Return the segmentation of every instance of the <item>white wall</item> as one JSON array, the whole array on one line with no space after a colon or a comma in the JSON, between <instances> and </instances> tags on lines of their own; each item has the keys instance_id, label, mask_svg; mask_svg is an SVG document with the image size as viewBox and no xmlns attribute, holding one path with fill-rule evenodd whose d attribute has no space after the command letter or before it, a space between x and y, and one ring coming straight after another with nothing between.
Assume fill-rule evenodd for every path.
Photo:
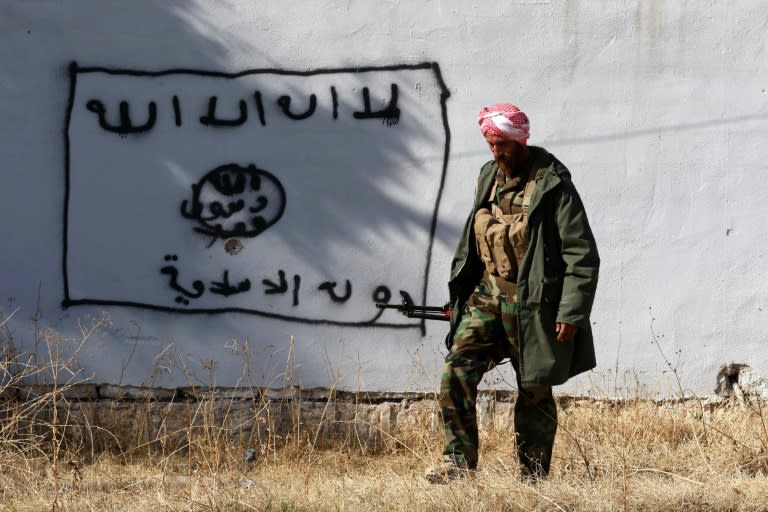
<instances>
[{"instance_id":1,"label":"white wall","mask_svg":"<svg viewBox=\"0 0 768 512\"><path fill-rule=\"evenodd\" d=\"M77 356L84 373L98 382L173 385L195 382L283 384L288 360L292 384L372 390L434 390L441 364L445 323L418 324L373 307L373 295L387 289L396 303L401 289L432 304L444 304L450 257L472 197L477 170L488 157L474 116L483 105L499 101L517 102L532 118L532 144L545 146L569 167L590 215L603 262L594 319L599 368L561 388L563 392L599 394L677 393L678 380L687 391L710 393L720 364L742 361L764 376L768 369L763 333L768 307L766 170L768 115L767 6L758 0L735 3L636 1L394 2L324 1L296 3L248 2L77 1L0 2L0 206L0 272L4 315L17 311L6 325L20 350L34 350L36 324L77 339L79 323L106 313L110 320ZM265 230L238 237L244 248L234 256L223 250L238 216L218 218L225 232L210 234L212 224L190 209L195 184L200 187L203 206L224 198L210 184L218 166L232 163L267 170L276 180L260 174L264 188L235 196L254 205L262 191L268 200ZM104 105L106 123L118 124L120 101L128 101L133 124L142 125L154 100L157 118L149 131L119 134L101 128L95 98ZM392 99L392 84L397 84L398 119L358 119L353 113L365 111L363 88L368 88L371 111L383 110ZM201 122L214 95L219 119L236 119L243 99L247 117L242 125L218 127ZM293 115L308 110L310 94L316 95L316 111L305 120L289 119L276 101L290 95ZM488 376L489 386L514 381L508 368ZM263 123L254 93L261 93Z\"/></svg>"}]
</instances>

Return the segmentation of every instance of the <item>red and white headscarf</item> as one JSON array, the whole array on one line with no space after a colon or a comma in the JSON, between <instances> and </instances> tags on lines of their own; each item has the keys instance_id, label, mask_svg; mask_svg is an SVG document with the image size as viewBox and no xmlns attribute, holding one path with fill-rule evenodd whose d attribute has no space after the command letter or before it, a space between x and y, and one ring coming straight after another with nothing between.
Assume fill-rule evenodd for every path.
<instances>
[{"instance_id":1,"label":"red and white headscarf","mask_svg":"<svg viewBox=\"0 0 768 512\"><path fill-rule=\"evenodd\" d=\"M498 103L493 105L483 108L478 115L478 121L483 135L490 134L499 136L506 139L515 141L521 144L526 144L529 137L529 120L526 114L520 110L517 106L509 103Z\"/></svg>"}]
</instances>

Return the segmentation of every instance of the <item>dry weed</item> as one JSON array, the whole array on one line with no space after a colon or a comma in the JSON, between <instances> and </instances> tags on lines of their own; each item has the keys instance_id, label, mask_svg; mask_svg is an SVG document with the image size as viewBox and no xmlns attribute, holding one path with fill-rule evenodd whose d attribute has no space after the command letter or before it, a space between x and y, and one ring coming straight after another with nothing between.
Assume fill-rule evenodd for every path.
<instances>
[{"instance_id":1,"label":"dry weed","mask_svg":"<svg viewBox=\"0 0 768 512\"><path fill-rule=\"evenodd\" d=\"M351 418L337 414L343 407L355 409L359 404L328 401L322 408L309 409L296 399L290 364L283 375L283 388L289 390L284 401L271 402L257 392L248 406L216 399L213 387L191 389L200 399L189 403L114 403L98 414L78 402L67 400L67 392L83 380L73 357L104 320L98 318L83 326L81 339L67 340L40 329L41 343L50 357L44 359L17 354L7 332L0 360L0 511L282 511L672 511L768 511L768 438L763 403L753 397L708 407L696 400L661 403L639 399L623 401L562 400L552 473L549 480L533 483L519 481L512 433L506 422L490 422L481 431L481 465L474 477L444 486L427 484L422 470L439 459L440 441L434 402L426 400L413 406L420 413L385 430L360 408ZM381 405L378 416L388 414L388 405ZM41 382L40 388L26 386L27 382ZM247 462L243 457L249 448L253 450Z\"/></svg>"},{"instance_id":2,"label":"dry weed","mask_svg":"<svg viewBox=\"0 0 768 512\"><path fill-rule=\"evenodd\" d=\"M338 510L357 511L426 510L514 511L549 510L630 511L709 510L753 511L768 510L768 482L762 425L756 411L726 404L698 419L684 405L666 406L647 401L635 401L624 404L592 402L573 404L560 410L560 421L571 434L558 433L551 478L534 484L519 481L510 430L499 426L482 430L481 466L474 478L444 486L429 485L422 477L424 467L438 459L439 441L433 428L392 434L391 440L376 447L366 447L349 438L318 442L313 435L271 443L270 453L260 453L251 464L243 461L245 443L217 441L190 430L191 438L183 448L170 453L134 451L120 454L101 452L83 464L80 451L61 450L58 475L54 475L54 460L44 451L19 450L19 446L3 442L0 478L0 510L57 510L290 511ZM583 453L593 471L588 473Z\"/></svg>"}]
</instances>

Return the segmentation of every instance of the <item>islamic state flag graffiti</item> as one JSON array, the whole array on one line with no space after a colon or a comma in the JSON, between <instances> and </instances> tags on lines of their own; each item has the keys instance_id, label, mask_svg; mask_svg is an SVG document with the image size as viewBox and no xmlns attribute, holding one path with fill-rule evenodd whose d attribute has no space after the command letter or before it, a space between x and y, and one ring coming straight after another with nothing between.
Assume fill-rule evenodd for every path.
<instances>
[{"instance_id":1,"label":"islamic state flag graffiti","mask_svg":"<svg viewBox=\"0 0 768 512\"><path fill-rule=\"evenodd\" d=\"M179 313L241 312L300 322L354 326L413 327L420 324L377 309L374 303L395 300L405 293L417 300L426 298L431 253L449 148L445 104L448 94L435 63L305 71L251 70L233 74L193 70L140 71L70 66L70 100L67 113L64 261L64 307L92 304L139 307Z\"/></svg>"}]
</instances>

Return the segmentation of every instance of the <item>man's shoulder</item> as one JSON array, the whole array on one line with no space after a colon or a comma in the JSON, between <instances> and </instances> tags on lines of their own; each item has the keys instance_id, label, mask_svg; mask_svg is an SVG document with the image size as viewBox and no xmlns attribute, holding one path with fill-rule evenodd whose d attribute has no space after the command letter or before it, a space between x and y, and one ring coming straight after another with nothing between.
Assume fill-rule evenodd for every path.
<instances>
[{"instance_id":1,"label":"man's shoulder","mask_svg":"<svg viewBox=\"0 0 768 512\"><path fill-rule=\"evenodd\" d=\"M490 160L481 166L478 178L478 182L483 182L488 180L492 177L495 177L498 171L498 166L495 160Z\"/></svg>"},{"instance_id":2,"label":"man's shoulder","mask_svg":"<svg viewBox=\"0 0 768 512\"><path fill-rule=\"evenodd\" d=\"M547 175L553 178L558 178L570 182L571 180L571 174L567 167L555 156L543 147L533 146L529 146L534 160L534 166L536 170L536 174L537 178L543 178Z\"/></svg>"},{"instance_id":3,"label":"man's shoulder","mask_svg":"<svg viewBox=\"0 0 768 512\"><path fill-rule=\"evenodd\" d=\"M493 169L493 173L497 170L495 168L497 164L496 164L495 160L491 159L486 162L481 166L480 170L480 174L484 173L489 172Z\"/></svg>"}]
</instances>

